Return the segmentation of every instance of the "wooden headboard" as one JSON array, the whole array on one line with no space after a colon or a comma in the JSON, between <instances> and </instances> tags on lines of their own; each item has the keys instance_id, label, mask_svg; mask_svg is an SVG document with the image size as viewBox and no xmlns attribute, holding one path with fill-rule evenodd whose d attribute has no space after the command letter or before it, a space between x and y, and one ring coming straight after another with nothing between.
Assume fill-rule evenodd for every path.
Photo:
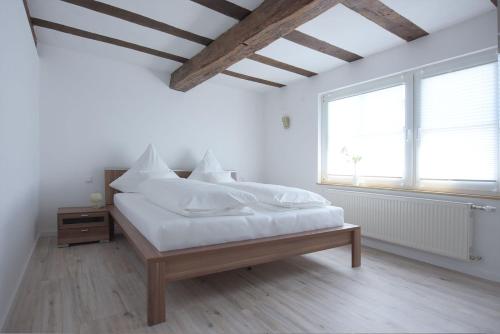
<instances>
[{"instance_id":1,"label":"wooden headboard","mask_svg":"<svg viewBox=\"0 0 500 334\"><path fill-rule=\"evenodd\" d=\"M125 173L129 169L106 169L104 177L105 195L105 201L106 205L114 205L113 199L115 194L121 192L109 186L109 184L119 177ZM181 178L188 178L192 171L181 170L177 170L173 171ZM237 174L235 171L231 171L231 175L233 179L237 180Z\"/></svg>"}]
</instances>

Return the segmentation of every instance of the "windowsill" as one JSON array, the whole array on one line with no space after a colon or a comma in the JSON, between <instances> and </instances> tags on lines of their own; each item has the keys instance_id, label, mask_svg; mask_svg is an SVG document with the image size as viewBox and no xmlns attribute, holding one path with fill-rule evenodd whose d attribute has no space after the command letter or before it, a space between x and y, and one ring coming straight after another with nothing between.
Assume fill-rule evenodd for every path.
<instances>
[{"instance_id":1,"label":"windowsill","mask_svg":"<svg viewBox=\"0 0 500 334\"><path fill-rule=\"evenodd\" d=\"M453 196L462 197L477 198L495 200L500 200L500 195L489 194L472 194L452 192L441 191L433 190L419 190L415 189L395 188L379 186L357 186L350 184L339 183L323 181L317 183L318 185L333 186L358 189L364 189L368 190L372 189L377 190L384 190L402 192L439 195Z\"/></svg>"}]
</instances>

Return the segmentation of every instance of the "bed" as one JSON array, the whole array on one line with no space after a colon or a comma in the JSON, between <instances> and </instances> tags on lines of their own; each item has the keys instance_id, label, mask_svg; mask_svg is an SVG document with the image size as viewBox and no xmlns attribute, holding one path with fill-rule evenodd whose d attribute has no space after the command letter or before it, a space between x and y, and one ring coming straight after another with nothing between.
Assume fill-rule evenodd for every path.
<instances>
[{"instance_id":1,"label":"bed","mask_svg":"<svg viewBox=\"0 0 500 334\"><path fill-rule=\"evenodd\" d=\"M138 194L121 194L108 185L124 173L127 169L106 169L105 174L105 197L112 225L118 225L127 239L146 266L147 280L147 323L151 326L165 321L165 287L167 283L175 280L186 279L278 260L283 258L351 244L352 252L351 257L352 267L359 267L361 263L360 240L360 227L343 223L342 210L334 207L329 208L286 211L261 210L251 217L208 217L191 219L182 217L155 206L147 201ZM190 171L175 171L181 177L189 177ZM215 229L221 233L206 233ZM235 229L235 223L239 224L239 228Z\"/></svg>"}]
</instances>

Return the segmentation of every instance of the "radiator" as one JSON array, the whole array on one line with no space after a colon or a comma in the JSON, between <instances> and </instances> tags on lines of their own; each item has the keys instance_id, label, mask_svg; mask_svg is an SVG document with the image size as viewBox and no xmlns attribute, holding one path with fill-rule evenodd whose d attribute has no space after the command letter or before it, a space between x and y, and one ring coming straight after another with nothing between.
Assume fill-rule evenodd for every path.
<instances>
[{"instance_id":1,"label":"radiator","mask_svg":"<svg viewBox=\"0 0 500 334\"><path fill-rule=\"evenodd\" d=\"M447 201L435 200L360 192L329 189L326 195L333 205L344 208L346 222L361 226L362 236L381 240L462 260L469 260L472 237L472 217L471 204Z\"/></svg>"}]
</instances>

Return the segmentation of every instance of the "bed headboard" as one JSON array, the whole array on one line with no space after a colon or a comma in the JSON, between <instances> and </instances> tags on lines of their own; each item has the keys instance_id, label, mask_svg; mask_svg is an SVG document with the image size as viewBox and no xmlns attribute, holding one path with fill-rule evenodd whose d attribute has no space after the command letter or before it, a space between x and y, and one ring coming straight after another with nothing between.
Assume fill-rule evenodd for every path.
<instances>
[{"instance_id":1,"label":"bed headboard","mask_svg":"<svg viewBox=\"0 0 500 334\"><path fill-rule=\"evenodd\" d=\"M120 192L116 190L109 186L109 184L119 177L125 173L129 169L124 168L120 169L105 169L104 177L105 195L105 201L106 205L114 205L113 199L115 194ZM192 171L181 170L177 170L173 171L181 178L188 178ZM231 175L233 179L237 180L237 175L236 171L231 171Z\"/></svg>"}]
</instances>

